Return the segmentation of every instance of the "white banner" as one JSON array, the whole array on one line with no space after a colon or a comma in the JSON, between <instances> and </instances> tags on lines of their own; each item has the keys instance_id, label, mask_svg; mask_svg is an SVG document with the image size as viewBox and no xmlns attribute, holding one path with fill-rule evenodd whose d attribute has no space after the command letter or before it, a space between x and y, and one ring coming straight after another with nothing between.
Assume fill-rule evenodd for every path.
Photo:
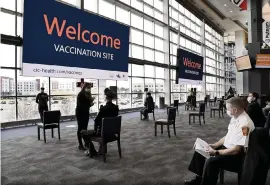
<instances>
[{"instance_id":1,"label":"white banner","mask_svg":"<svg viewBox=\"0 0 270 185\"><path fill-rule=\"evenodd\" d=\"M262 24L263 30L263 40L270 48L270 21L267 21L263 22L263 26Z\"/></svg>"},{"instance_id":2,"label":"white banner","mask_svg":"<svg viewBox=\"0 0 270 185\"><path fill-rule=\"evenodd\" d=\"M104 70L92 69L81 68L71 67L60 66L50 65L34 64L26 63L21 64L23 65L22 76L26 76L37 77L35 76L52 77L70 78L79 79L83 78L96 79L117 80L119 81L124 80L128 80L128 72L108 71Z\"/></svg>"},{"instance_id":3,"label":"white banner","mask_svg":"<svg viewBox=\"0 0 270 185\"><path fill-rule=\"evenodd\" d=\"M178 81L179 84L187 84L198 85L203 83L204 82L199 80L195 80L183 79L179 78Z\"/></svg>"}]
</instances>

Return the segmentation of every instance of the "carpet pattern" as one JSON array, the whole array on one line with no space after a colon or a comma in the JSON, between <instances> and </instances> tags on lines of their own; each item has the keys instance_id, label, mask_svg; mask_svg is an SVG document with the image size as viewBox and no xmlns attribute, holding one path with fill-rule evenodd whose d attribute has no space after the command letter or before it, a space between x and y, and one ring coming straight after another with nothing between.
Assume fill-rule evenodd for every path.
<instances>
[{"instance_id":1,"label":"carpet pattern","mask_svg":"<svg viewBox=\"0 0 270 185\"><path fill-rule=\"evenodd\" d=\"M49 130L47 132L47 143L37 140L37 136L31 136L6 140L1 143L2 147L1 156L2 162L1 166L2 170L1 179L2 184L13 185L17 184L20 185L48 185L46 184L61 185L119 185L182 185L185 179L192 178L194 174L187 171L188 166L193 153L192 148L197 136L211 143L213 143L226 134L229 118L227 117L220 119L218 117L212 118L209 117L209 112L206 112L206 125L199 126L198 120L190 125L188 123L188 113L181 109L176 121L176 129L177 135L173 136L173 131L171 126L171 139L168 138L166 127L162 136L159 126L157 137L154 136L154 123L152 120L148 121L140 121L138 112L138 117L124 118L122 122L121 141L121 145L123 157L119 159L116 142L108 145L107 163L103 162L102 157L96 157L91 159L82 152L77 149L76 127L61 127L61 141L58 140L57 132L55 130L55 138L51 138L51 134ZM225 172L225 185L237 185L237 174ZM162 111L156 114L156 119L164 117L166 118L165 111ZM270 184L270 173L268 176L268 184ZM70 124L76 124L76 122L70 122ZM44 135L41 134L41 140ZM149 118L152 119L152 114Z\"/></svg>"}]
</instances>

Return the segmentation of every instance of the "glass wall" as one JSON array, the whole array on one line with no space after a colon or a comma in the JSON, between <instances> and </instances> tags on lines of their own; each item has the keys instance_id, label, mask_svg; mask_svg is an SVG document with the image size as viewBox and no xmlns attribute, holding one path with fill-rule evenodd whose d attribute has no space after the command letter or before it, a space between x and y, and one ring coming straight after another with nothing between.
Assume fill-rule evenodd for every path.
<instances>
[{"instance_id":1,"label":"glass wall","mask_svg":"<svg viewBox=\"0 0 270 185\"><path fill-rule=\"evenodd\" d=\"M179 47L188 51L196 54L202 56L202 49L203 45L202 40L202 21L189 11L180 4L173 0L170 0L169 10L170 34L170 61L172 66L177 66L177 52L178 44L179 42ZM171 70L171 103L174 100L179 100L179 102L185 102L190 92L191 88L196 88L197 95L197 100L203 100L205 95L204 90L204 84L202 83L194 85L184 83L176 84L176 70ZM178 41L178 33L180 30L180 36Z\"/></svg>"},{"instance_id":2,"label":"glass wall","mask_svg":"<svg viewBox=\"0 0 270 185\"><path fill-rule=\"evenodd\" d=\"M206 56L206 66L205 73L209 75L213 75L211 76L206 76L206 93L212 98L217 97L221 97L225 95L225 81L224 54L224 43L223 38L224 37L219 34L213 29L206 24L205 25L205 34Z\"/></svg>"},{"instance_id":3,"label":"glass wall","mask_svg":"<svg viewBox=\"0 0 270 185\"><path fill-rule=\"evenodd\" d=\"M110 86L117 86L118 94L118 98L117 103L121 109L135 108L143 106L144 94L144 88L148 88L153 95L154 101L158 104L159 97L163 97L171 92L171 103L174 99L178 99L182 102L186 101L187 94L191 88L197 88L197 99L202 100L206 93L211 93L212 96L220 96L224 91L224 73L222 43L220 44L222 37L209 27L201 22L202 21L174 0L169 0L169 5L165 5L165 1L159 0L122 0L118 1L110 0L83 0L84 11L97 14L108 19L130 26L129 65L129 76L128 81L119 81L88 79L84 80L95 84L91 92L95 98L95 104L91 109L92 112L97 112L100 105L105 104L104 89ZM10 45L0 44L1 53L0 74L1 107L0 112L1 122L6 122L20 120L34 119L39 118L35 97L39 92L41 87L44 87L50 98L50 110L61 110L62 115L74 115L78 90L76 86L77 79L50 78L44 77L25 77L21 76L21 68L22 48ZM206 66L204 79L207 83L195 85L185 84L175 84L176 73L175 69L171 69L171 76L166 76L169 62L175 68L176 64L177 40L177 31L180 22L180 31L182 35L179 41L180 47L202 56L206 55ZM0 33L13 36L22 36L23 17L23 0L7 0L1 2L0 21ZM81 8L81 0L58 0L62 3L79 8ZM164 12L169 7L169 25L166 24L167 19ZM203 34L207 35L205 42L203 39ZM168 87L171 82L171 89L165 89ZM170 36L170 40L167 39L168 32ZM170 61L164 61L169 56ZM206 26L205 33L202 31ZM169 45L170 53L168 53L168 47Z\"/></svg>"}]
</instances>

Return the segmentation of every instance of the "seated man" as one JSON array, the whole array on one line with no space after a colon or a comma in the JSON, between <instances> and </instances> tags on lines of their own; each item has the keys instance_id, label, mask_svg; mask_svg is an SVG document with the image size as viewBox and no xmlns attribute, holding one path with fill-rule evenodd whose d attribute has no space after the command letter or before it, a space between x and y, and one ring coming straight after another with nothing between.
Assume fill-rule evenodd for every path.
<instances>
[{"instance_id":1,"label":"seated man","mask_svg":"<svg viewBox=\"0 0 270 185\"><path fill-rule=\"evenodd\" d=\"M148 118L148 113L152 111L153 111L154 107L153 97L152 97L150 92L148 92L147 95L147 97L144 104L145 107L141 110L141 112L144 116L143 120L149 119Z\"/></svg>"},{"instance_id":2,"label":"seated man","mask_svg":"<svg viewBox=\"0 0 270 185\"><path fill-rule=\"evenodd\" d=\"M259 94L255 92L251 92L253 93L249 93L247 100L249 104L248 105L247 113L253 122L256 128L257 127L264 127L265 123L266 120L261 107L260 106L258 102L259 96Z\"/></svg>"},{"instance_id":3,"label":"seated man","mask_svg":"<svg viewBox=\"0 0 270 185\"><path fill-rule=\"evenodd\" d=\"M114 94L111 92L107 92L106 95L106 105L101 107L99 112L94 121L95 121L94 126L94 131L90 134L87 136L92 137L97 136L101 136L102 124L102 119L105 118L110 117L114 117L118 116L119 112L119 110L118 106L112 103L112 99L114 98ZM90 150L93 156L97 155L97 153L92 142L90 144L91 150ZM105 136L105 140L110 140L111 137L115 137L113 136L108 136ZM99 148L99 151L98 154L101 150L101 148ZM88 153L87 154L88 156Z\"/></svg>"},{"instance_id":4,"label":"seated man","mask_svg":"<svg viewBox=\"0 0 270 185\"><path fill-rule=\"evenodd\" d=\"M210 146L207 152L212 156L207 161L203 156L196 152L195 152L189 167L189 170L197 175L193 180L189 181L185 181L185 184L190 185L216 185L218 179L219 169L236 170L241 170L244 157L244 147L248 147L249 135L255 128L253 122L244 110L244 105L242 100L238 97L234 97L227 100L226 105L227 109L227 113L231 118L230 123L228 127L228 131L225 137L224 137L214 144L210 145Z\"/></svg>"}]
</instances>

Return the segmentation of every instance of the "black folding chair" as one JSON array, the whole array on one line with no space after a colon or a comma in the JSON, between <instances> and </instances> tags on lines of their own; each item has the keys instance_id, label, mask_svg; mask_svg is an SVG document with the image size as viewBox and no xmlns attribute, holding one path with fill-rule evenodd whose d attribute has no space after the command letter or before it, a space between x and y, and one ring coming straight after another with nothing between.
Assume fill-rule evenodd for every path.
<instances>
[{"instance_id":1,"label":"black folding chair","mask_svg":"<svg viewBox=\"0 0 270 185\"><path fill-rule=\"evenodd\" d=\"M210 117L212 117L212 112L214 112L214 118L215 116L215 112L218 111L219 113L219 117L221 117L221 112L223 117L224 117L224 110L223 112L224 106L224 101L223 100L219 100L218 106L216 107L211 108L210 111Z\"/></svg>"},{"instance_id":2,"label":"black folding chair","mask_svg":"<svg viewBox=\"0 0 270 185\"><path fill-rule=\"evenodd\" d=\"M215 107L217 101L217 97L213 97L215 98L211 100L210 98L209 103L209 105L212 106L214 104Z\"/></svg>"},{"instance_id":3,"label":"black folding chair","mask_svg":"<svg viewBox=\"0 0 270 185\"><path fill-rule=\"evenodd\" d=\"M46 134L45 130L50 129L51 129L52 138L54 138L54 134L53 129L56 128L58 129L58 137L60 141L60 122L61 112L58 110L54 110L56 111L47 111L43 112L43 123L41 123L37 124L38 140L40 140L40 129L43 129L44 141L45 144L46 142Z\"/></svg>"},{"instance_id":4,"label":"black folding chair","mask_svg":"<svg viewBox=\"0 0 270 185\"><path fill-rule=\"evenodd\" d=\"M120 159L122 156L120 142L121 124L122 116L116 116L118 117L103 118L102 122L101 135L100 137L90 137L90 140L96 142L98 142L101 146L103 158L104 162L106 162L107 144L108 143L112 142L117 141L119 155ZM89 152L91 158L93 157L90 151Z\"/></svg>"},{"instance_id":5,"label":"black folding chair","mask_svg":"<svg viewBox=\"0 0 270 185\"><path fill-rule=\"evenodd\" d=\"M199 122L201 126L201 116L203 117L204 125L205 123L205 103L200 103L199 106L199 112L193 112L189 113L189 126L191 123L191 117L193 117L193 123L195 123L195 118L196 116L199 117Z\"/></svg>"},{"instance_id":6,"label":"black folding chair","mask_svg":"<svg viewBox=\"0 0 270 185\"><path fill-rule=\"evenodd\" d=\"M169 108L169 111L167 119L160 119L156 121L155 122L155 137L157 134L157 125L160 125L161 127L161 134L163 134L163 125L167 125L168 136L170 139L170 125L173 125L174 133L175 136L176 134L175 124L176 112L176 108Z\"/></svg>"},{"instance_id":7,"label":"black folding chair","mask_svg":"<svg viewBox=\"0 0 270 185\"><path fill-rule=\"evenodd\" d=\"M170 108L176 108L176 110L178 113L179 114L178 108L179 104L179 100L174 100L173 106L168 106L167 109L167 114L168 116L168 112Z\"/></svg>"}]
</instances>

